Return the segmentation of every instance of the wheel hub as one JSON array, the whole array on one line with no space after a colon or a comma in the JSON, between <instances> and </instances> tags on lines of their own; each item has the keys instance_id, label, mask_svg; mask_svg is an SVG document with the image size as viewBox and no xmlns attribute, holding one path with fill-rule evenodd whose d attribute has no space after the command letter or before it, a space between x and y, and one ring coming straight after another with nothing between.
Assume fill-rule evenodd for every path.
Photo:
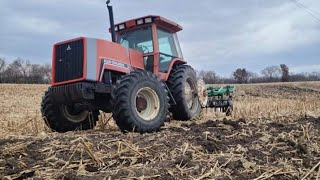
<instances>
[{"instance_id":1,"label":"wheel hub","mask_svg":"<svg viewBox=\"0 0 320 180\"><path fill-rule=\"evenodd\" d=\"M140 112L146 109L147 107L147 103L146 99L145 99L142 97L138 97L137 96L136 101L137 110Z\"/></svg>"},{"instance_id":2,"label":"wheel hub","mask_svg":"<svg viewBox=\"0 0 320 180\"><path fill-rule=\"evenodd\" d=\"M76 109L73 107L71 107L67 105L62 105L62 111L65 117L70 121L76 123L82 122L83 121L88 117L89 111L87 110L80 111Z\"/></svg>"},{"instance_id":3,"label":"wheel hub","mask_svg":"<svg viewBox=\"0 0 320 180\"><path fill-rule=\"evenodd\" d=\"M139 116L146 121L150 121L152 120L159 114L160 110L160 100L156 92L152 89L148 87L143 87L137 92L136 96L136 100L135 104L136 108L136 111Z\"/></svg>"}]
</instances>

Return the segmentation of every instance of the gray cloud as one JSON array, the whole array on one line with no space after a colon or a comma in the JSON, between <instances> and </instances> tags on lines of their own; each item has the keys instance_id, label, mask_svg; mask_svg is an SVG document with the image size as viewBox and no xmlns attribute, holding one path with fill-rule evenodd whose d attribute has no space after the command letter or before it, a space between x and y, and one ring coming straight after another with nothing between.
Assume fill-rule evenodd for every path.
<instances>
[{"instance_id":1,"label":"gray cloud","mask_svg":"<svg viewBox=\"0 0 320 180\"><path fill-rule=\"evenodd\" d=\"M177 22L185 28L179 35L185 58L198 69L215 69L219 72L227 75L236 67L254 67L257 71L267 64L277 64L285 62L297 67L302 65L299 59L287 59L286 54L291 53L308 56L305 48L316 47L320 44L320 23L300 8L296 6L288 0L271 0L267 1L257 0L247 0L243 1L235 0L223 1L213 0L191 1L165 0L159 1L141 0L137 1L121 0L113 0L117 22L149 14L158 14ZM103 0L63 0L41 1L35 0L21 1L1 0L0 5L0 21L3 25L0 31L0 55L10 58L19 57L27 58L40 63L49 63L53 44L58 41L81 36L93 37L110 39L107 31L108 27L106 4ZM302 3L315 10L320 11L320 1L314 0L304 0ZM306 71L306 67L319 67L320 62L312 56L302 69ZM270 58L266 64L266 57Z\"/></svg>"}]
</instances>

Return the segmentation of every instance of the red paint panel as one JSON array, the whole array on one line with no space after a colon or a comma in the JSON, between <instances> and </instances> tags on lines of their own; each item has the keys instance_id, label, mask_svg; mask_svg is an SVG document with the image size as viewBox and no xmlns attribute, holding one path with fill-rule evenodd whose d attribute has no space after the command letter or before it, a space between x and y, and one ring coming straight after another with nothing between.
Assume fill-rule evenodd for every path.
<instances>
[{"instance_id":1,"label":"red paint panel","mask_svg":"<svg viewBox=\"0 0 320 180\"><path fill-rule=\"evenodd\" d=\"M143 54L141 52L134 50L130 49L130 56L131 66L135 68L142 69L144 69L144 65Z\"/></svg>"},{"instance_id":2,"label":"red paint panel","mask_svg":"<svg viewBox=\"0 0 320 180\"><path fill-rule=\"evenodd\" d=\"M52 64L51 75L52 76L51 79L52 77L51 81L52 86L54 84L55 76L55 65L56 53L56 49L54 45L52 53Z\"/></svg>"},{"instance_id":3,"label":"red paint panel","mask_svg":"<svg viewBox=\"0 0 320 180\"><path fill-rule=\"evenodd\" d=\"M126 64L130 64L129 55L129 50L123 46L116 43L111 42L99 39L97 39L97 56L96 68L98 69L96 77L99 79L101 64L101 59L107 59L117 61Z\"/></svg>"},{"instance_id":4,"label":"red paint panel","mask_svg":"<svg viewBox=\"0 0 320 180\"><path fill-rule=\"evenodd\" d=\"M67 84L77 82L83 81L86 79L84 78L78 78L80 79L76 79L62 82L57 83L53 83L52 86L55 86Z\"/></svg>"},{"instance_id":5,"label":"red paint panel","mask_svg":"<svg viewBox=\"0 0 320 180\"><path fill-rule=\"evenodd\" d=\"M160 55L159 50L158 37L157 28L155 24L152 24L152 36L153 40L154 52L154 64L153 71L155 74L159 74L159 59Z\"/></svg>"},{"instance_id":6,"label":"red paint panel","mask_svg":"<svg viewBox=\"0 0 320 180\"><path fill-rule=\"evenodd\" d=\"M128 28L136 26L136 22L137 21L134 20L126 22L126 27Z\"/></svg>"},{"instance_id":7,"label":"red paint panel","mask_svg":"<svg viewBox=\"0 0 320 180\"><path fill-rule=\"evenodd\" d=\"M117 26L121 24L125 24L126 25L126 29L122 30L119 30L117 33L124 31L132 30L133 29L137 27L141 27L144 25L136 25L136 21L140 19L150 18L148 17L150 17L154 19L154 21L153 23L155 23L163 28L164 28L171 32L177 32L182 30L183 28L178 24L174 22L160 16L152 15L147 15L149 16L145 16L133 19L123 22L115 24L115 26ZM146 24L148 25L153 24L151 23ZM110 30L109 28L109 32L111 32Z\"/></svg>"}]
</instances>

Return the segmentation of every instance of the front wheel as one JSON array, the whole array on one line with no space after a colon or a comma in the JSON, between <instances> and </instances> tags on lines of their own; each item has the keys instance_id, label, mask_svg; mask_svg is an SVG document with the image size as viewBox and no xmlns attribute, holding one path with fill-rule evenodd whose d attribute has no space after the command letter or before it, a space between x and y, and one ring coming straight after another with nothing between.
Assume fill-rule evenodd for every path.
<instances>
[{"instance_id":1,"label":"front wheel","mask_svg":"<svg viewBox=\"0 0 320 180\"><path fill-rule=\"evenodd\" d=\"M79 110L72 106L61 104L55 104L50 94L50 91L46 91L44 96L43 97L41 105L41 110L42 116L47 126L54 131L59 132L63 132L79 130L84 130L93 129L96 124L97 120L98 122L99 111L95 111L91 112L87 110Z\"/></svg>"},{"instance_id":2,"label":"front wheel","mask_svg":"<svg viewBox=\"0 0 320 180\"><path fill-rule=\"evenodd\" d=\"M161 126L163 126L166 119L168 115L169 102L169 98L164 84L153 74L147 71L141 70L137 70L123 77L117 84L117 86L113 93L113 117L115 121L118 126L123 132L132 131L142 133L159 131Z\"/></svg>"}]
</instances>

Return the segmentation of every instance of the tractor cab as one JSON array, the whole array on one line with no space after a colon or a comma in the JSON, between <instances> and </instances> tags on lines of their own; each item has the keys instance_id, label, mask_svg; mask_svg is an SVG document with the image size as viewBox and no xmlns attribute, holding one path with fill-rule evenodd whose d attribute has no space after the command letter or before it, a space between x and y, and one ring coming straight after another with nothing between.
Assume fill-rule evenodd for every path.
<instances>
[{"instance_id":1,"label":"tractor cab","mask_svg":"<svg viewBox=\"0 0 320 180\"><path fill-rule=\"evenodd\" d=\"M144 69L152 72L158 74L165 74L169 72L172 65L175 60L183 61L182 51L181 50L176 32L183 30L181 26L171 21L159 16L147 16L131 20L121 23L114 25L116 42L128 48L136 50L142 53L144 58Z\"/></svg>"}]
</instances>

